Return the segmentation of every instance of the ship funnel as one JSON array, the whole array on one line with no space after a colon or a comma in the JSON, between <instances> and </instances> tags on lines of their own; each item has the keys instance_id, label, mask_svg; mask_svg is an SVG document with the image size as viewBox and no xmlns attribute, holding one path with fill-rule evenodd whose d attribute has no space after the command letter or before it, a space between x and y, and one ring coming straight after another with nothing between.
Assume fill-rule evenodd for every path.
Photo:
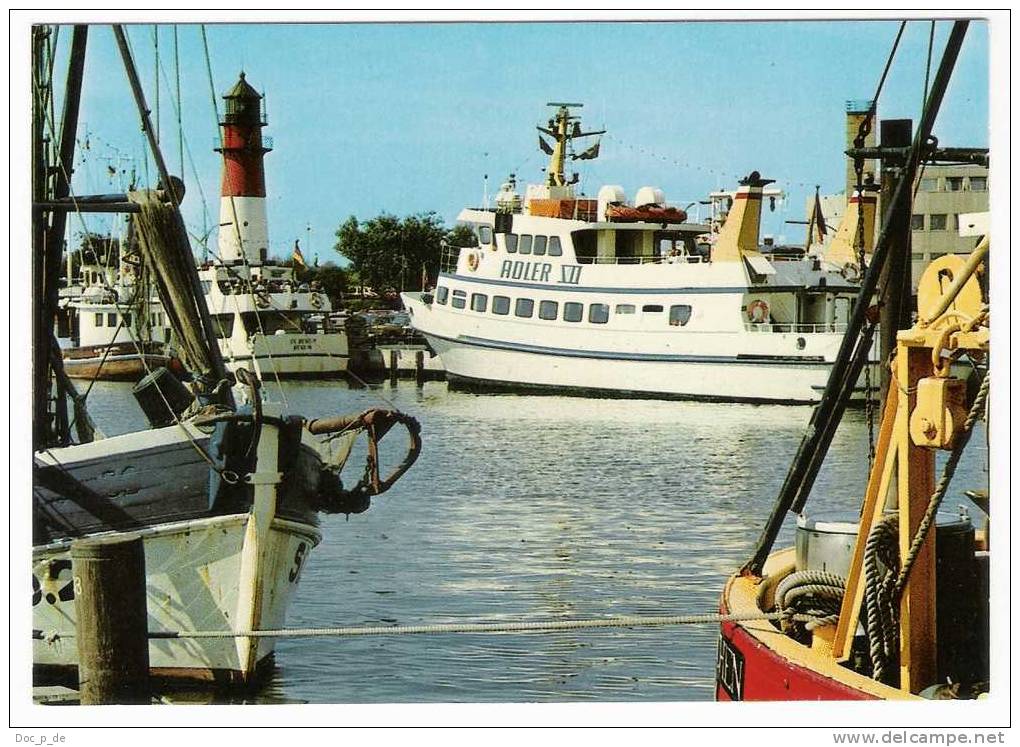
<instances>
[{"instance_id":1,"label":"ship funnel","mask_svg":"<svg viewBox=\"0 0 1020 747\"><path fill-rule=\"evenodd\" d=\"M877 199L875 193L877 186L865 183L863 194L854 192L848 203L846 211L836 233L823 257L824 261L833 265L841 267L848 265L858 267L860 250L862 246L866 257L870 256L874 247L874 240Z\"/></svg>"},{"instance_id":2,"label":"ship funnel","mask_svg":"<svg viewBox=\"0 0 1020 747\"><path fill-rule=\"evenodd\" d=\"M758 255L758 239L760 224L762 195L764 187L775 180L764 179L755 171L742 180L734 196L733 204L712 251L711 262L740 262L744 255Z\"/></svg>"}]
</instances>

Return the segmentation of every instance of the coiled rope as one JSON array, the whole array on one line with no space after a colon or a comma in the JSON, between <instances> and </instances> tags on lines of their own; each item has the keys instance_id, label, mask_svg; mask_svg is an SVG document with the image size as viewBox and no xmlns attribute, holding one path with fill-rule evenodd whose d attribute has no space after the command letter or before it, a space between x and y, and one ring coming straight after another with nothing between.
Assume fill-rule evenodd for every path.
<instances>
[{"instance_id":1,"label":"coiled rope","mask_svg":"<svg viewBox=\"0 0 1020 747\"><path fill-rule=\"evenodd\" d=\"M846 585L845 579L838 575L830 572L817 570L806 570L792 573L784 578L777 586L775 596L776 606L784 615L784 620L796 619L798 615L808 617L804 628L809 631L822 626L836 624Z\"/></svg>"}]
</instances>

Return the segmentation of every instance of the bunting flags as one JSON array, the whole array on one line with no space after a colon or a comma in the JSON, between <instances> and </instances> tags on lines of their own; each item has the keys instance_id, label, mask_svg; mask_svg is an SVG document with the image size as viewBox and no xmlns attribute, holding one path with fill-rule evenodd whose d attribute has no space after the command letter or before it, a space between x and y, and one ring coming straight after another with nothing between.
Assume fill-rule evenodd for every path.
<instances>
[{"instance_id":1,"label":"bunting flags","mask_svg":"<svg viewBox=\"0 0 1020 747\"><path fill-rule=\"evenodd\" d=\"M299 240L295 240L292 256L292 260L295 267L299 267L306 270L307 266L299 245Z\"/></svg>"}]
</instances>

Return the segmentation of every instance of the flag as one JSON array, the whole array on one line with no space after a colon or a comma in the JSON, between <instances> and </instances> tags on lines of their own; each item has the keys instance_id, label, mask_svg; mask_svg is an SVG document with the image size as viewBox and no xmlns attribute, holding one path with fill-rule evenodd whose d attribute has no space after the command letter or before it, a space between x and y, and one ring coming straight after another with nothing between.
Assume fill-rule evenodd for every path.
<instances>
[{"instance_id":1,"label":"flag","mask_svg":"<svg viewBox=\"0 0 1020 747\"><path fill-rule=\"evenodd\" d=\"M600 149L600 142L596 141L593 145L581 153L574 156L574 160L590 160L598 157Z\"/></svg>"},{"instance_id":2,"label":"flag","mask_svg":"<svg viewBox=\"0 0 1020 747\"><path fill-rule=\"evenodd\" d=\"M539 134L539 144L542 151L548 155L553 155L553 149Z\"/></svg>"},{"instance_id":3,"label":"flag","mask_svg":"<svg viewBox=\"0 0 1020 747\"><path fill-rule=\"evenodd\" d=\"M819 195L819 186L816 187L815 203L809 220L808 229L808 246L817 243L822 243L827 235L826 226Z\"/></svg>"},{"instance_id":4,"label":"flag","mask_svg":"<svg viewBox=\"0 0 1020 747\"><path fill-rule=\"evenodd\" d=\"M299 267L305 269L307 266L299 246L299 240L295 240L295 243L292 255L292 260L295 267Z\"/></svg>"}]
</instances>

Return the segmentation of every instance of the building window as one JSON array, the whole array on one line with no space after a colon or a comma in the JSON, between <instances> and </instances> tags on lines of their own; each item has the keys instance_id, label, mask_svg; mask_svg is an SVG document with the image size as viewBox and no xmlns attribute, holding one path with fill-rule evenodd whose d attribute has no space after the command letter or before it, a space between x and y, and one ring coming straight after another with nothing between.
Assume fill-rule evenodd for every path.
<instances>
[{"instance_id":1,"label":"building window","mask_svg":"<svg viewBox=\"0 0 1020 747\"><path fill-rule=\"evenodd\" d=\"M924 230L924 214L912 214L911 219L911 229L919 231Z\"/></svg>"},{"instance_id":2,"label":"building window","mask_svg":"<svg viewBox=\"0 0 1020 747\"><path fill-rule=\"evenodd\" d=\"M117 313L107 313L107 327L117 327Z\"/></svg>"},{"instance_id":3,"label":"building window","mask_svg":"<svg viewBox=\"0 0 1020 747\"><path fill-rule=\"evenodd\" d=\"M669 318L669 324L672 326L685 326L690 319L693 308L689 305L674 305L670 307Z\"/></svg>"},{"instance_id":4,"label":"building window","mask_svg":"<svg viewBox=\"0 0 1020 747\"><path fill-rule=\"evenodd\" d=\"M918 261L923 261L924 259L924 254L922 253L911 253L911 260Z\"/></svg>"},{"instance_id":5,"label":"building window","mask_svg":"<svg viewBox=\"0 0 1020 747\"><path fill-rule=\"evenodd\" d=\"M510 307L510 297L496 295L493 297L492 310L493 313L499 315L508 315Z\"/></svg>"},{"instance_id":6,"label":"building window","mask_svg":"<svg viewBox=\"0 0 1020 747\"><path fill-rule=\"evenodd\" d=\"M506 249L508 253L517 253L518 237L516 234L505 234L504 238L505 240Z\"/></svg>"},{"instance_id":7,"label":"building window","mask_svg":"<svg viewBox=\"0 0 1020 747\"><path fill-rule=\"evenodd\" d=\"M939 258L945 256L946 252L932 252L931 255L931 260L934 260Z\"/></svg>"},{"instance_id":8,"label":"building window","mask_svg":"<svg viewBox=\"0 0 1020 747\"><path fill-rule=\"evenodd\" d=\"M123 313L122 316L123 324L126 328L130 328L132 321L132 317L131 313Z\"/></svg>"},{"instance_id":9,"label":"building window","mask_svg":"<svg viewBox=\"0 0 1020 747\"><path fill-rule=\"evenodd\" d=\"M492 232L491 227L482 224L479 228L479 235L480 243L484 245L490 245L492 242Z\"/></svg>"},{"instance_id":10,"label":"building window","mask_svg":"<svg viewBox=\"0 0 1020 747\"><path fill-rule=\"evenodd\" d=\"M533 246L533 254L537 256L542 256L546 254L547 240L547 236L535 236Z\"/></svg>"},{"instance_id":11,"label":"building window","mask_svg":"<svg viewBox=\"0 0 1020 747\"><path fill-rule=\"evenodd\" d=\"M946 214L931 214L929 217L929 230L933 231L940 230L946 230L947 224L947 218Z\"/></svg>"},{"instance_id":12,"label":"building window","mask_svg":"<svg viewBox=\"0 0 1020 747\"><path fill-rule=\"evenodd\" d=\"M462 290L454 290L451 302L452 307L459 309L464 309L466 305L466 292Z\"/></svg>"},{"instance_id":13,"label":"building window","mask_svg":"<svg viewBox=\"0 0 1020 747\"><path fill-rule=\"evenodd\" d=\"M525 318L530 318L533 316L534 302L532 299L526 298L517 298L515 305L515 316Z\"/></svg>"},{"instance_id":14,"label":"building window","mask_svg":"<svg viewBox=\"0 0 1020 747\"><path fill-rule=\"evenodd\" d=\"M920 190L927 192L935 192L938 188L938 181L936 177L928 177L920 179Z\"/></svg>"},{"instance_id":15,"label":"building window","mask_svg":"<svg viewBox=\"0 0 1020 747\"><path fill-rule=\"evenodd\" d=\"M532 246L532 236L525 234L520 236L518 248L520 254L531 254Z\"/></svg>"},{"instance_id":16,"label":"building window","mask_svg":"<svg viewBox=\"0 0 1020 747\"><path fill-rule=\"evenodd\" d=\"M473 293L471 297L471 309L478 312L485 312L487 308L487 294Z\"/></svg>"},{"instance_id":17,"label":"building window","mask_svg":"<svg viewBox=\"0 0 1020 747\"><path fill-rule=\"evenodd\" d=\"M615 308L615 314L621 315L634 314L636 310L634 304L618 304Z\"/></svg>"},{"instance_id":18,"label":"building window","mask_svg":"<svg viewBox=\"0 0 1020 747\"><path fill-rule=\"evenodd\" d=\"M562 256L562 250L560 240L558 236L549 237L548 250L548 256Z\"/></svg>"},{"instance_id":19,"label":"building window","mask_svg":"<svg viewBox=\"0 0 1020 747\"><path fill-rule=\"evenodd\" d=\"M642 312L647 313L658 313L663 311L663 306L656 304L649 304L642 307Z\"/></svg>"},{"instance_id":20,"label":"building window","mask_svg":"<svg viewBox=\"0 0 1020 747\"><path fill-rule=\"evenodd\" d=\"M946 177L946 190L951 192L962 191L963 185L963 177Z\"/></svg>"},{"instance_id":21,"label":"building window","mask_svg":"<svg viewBox=\"0 0 1020 747\"><path fill-rule=\"evenodd\" d=\"M969 180L971 191L987 191L987 177L981 176L972 176Z\"/></svg>"},{"instance_id":22,"label":"building window","mask_svg":"<svg viewBox=\"0 0 1020 747\"><path fill-rule=\"evenodd\" d=\"M95 327L103 327L104 313L95 313Z\"/></svg>"},{"instance_id":23,"label":"building window","mask_svg":"<svg viewBox=\"0 0 1020 747\"><path fill-rule=\"evenodd\" d=\"M564 313L563 317L565 321L572 322L580 322L583 318L583 303L567 302L564 305Z\"/></svg>"},{"instance_id":24,"label":"building window","mask_svg":"<svg viewBox=\"0 0 1020 747\"><path fill-rule=\"evenodd\" d=\"M605 324L608 322L609 314L609 306L606 304L591 304L589 307L588 322L595 324Z\"/></svg>"},{"instance_id":25,"label":"building window","mask_svg":"<svg viewBox=\"0 0 1020 747\"><path fill-rule=\"evenodd\" d=\"M544 300L540 302L538 315L540 319L547 320L555 320L558 315L558 303L554 301Z\"/></svg>"},{"instance_id":26,"label":"building window","mask_svg":"<svg viewBox=\"0 0 1020 747\"><path fill-rule=\"evenodd\" d=\"M959 231L959 218L958 214L949 214L950 224L950 229L954 231Z\"/></svg>"},{"instance_id":27,"label":"building window","mask_svg":"<svg viewBox=\"0 0 1020 747\"><path fill-rule=\"evenodd\" d=\"M445 286L439 286L436 290L436 302L444 306L447 302L449 292L449 288Z\"/></svg>"}]
</instances>

